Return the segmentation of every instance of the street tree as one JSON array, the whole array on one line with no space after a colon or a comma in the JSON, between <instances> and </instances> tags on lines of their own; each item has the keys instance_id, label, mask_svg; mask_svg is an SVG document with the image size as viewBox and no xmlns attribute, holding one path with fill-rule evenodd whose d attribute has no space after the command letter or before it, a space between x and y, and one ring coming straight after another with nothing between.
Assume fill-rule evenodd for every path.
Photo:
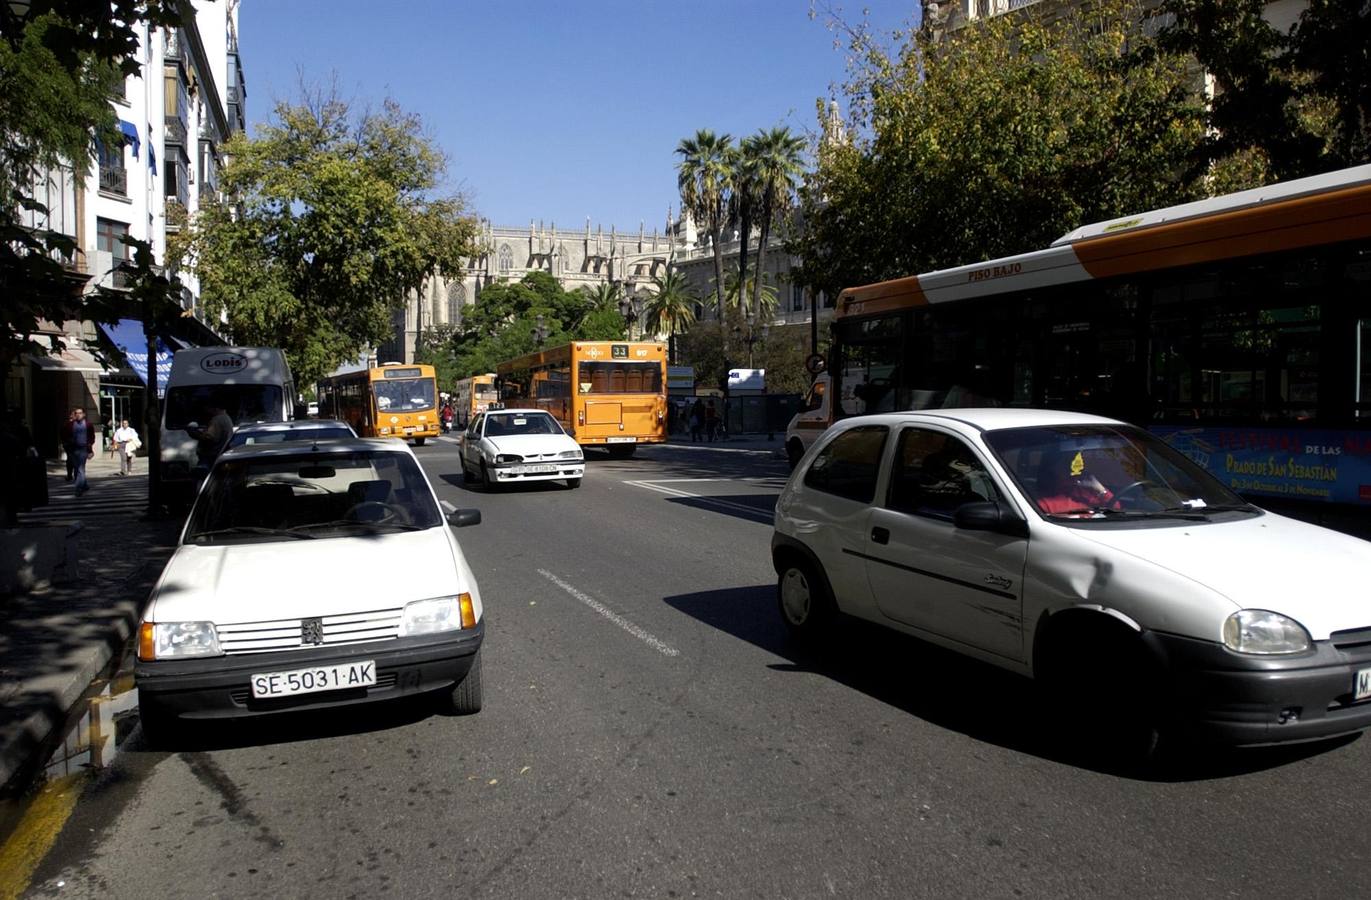
<instances>
[{"instance_id":1,"label":"street tree","mask_svg":"<svg viewBox=\"0 0 1371 900\"><path fill-rule=\"evenodd\" d=\"M95 4L81 0L34 0L0 3L0 298L0 379L23 354L42 355L61 349L61 341L36 339L41 322L60 322L80 316L82 303L77 286L67 276L77 250L74 240L49 227L48 209L37 199L35 188L52 171L68 166L77 179L87 176L90 159L100 145L117 146L121 141L110 99L126 76L138 74L138 25L145 22L155 26L173 26L192 10L181 0L111 0Z\"/></svg>"},{"instance_id":2,"label":"street tree","mask_svg":"<svg viewBox=\"0 0 1371 900\"><path fill-rule=\"evenodd\" d=\"M210 316L226 312L229 333L236 342L283 347L300 382L308 383L390 337L393 315L428 278L440 271L460 271L463 260L476 252L477 225L460 196L433 196L445 170L445 159L416 116L387 99L378 110L357 111L333 92L311 92L299 102L278 102L272 121L251 138L237 134L226 143L221 200L207 202L190 225L168 243L172 258L185 258L200 280L203 304Z\"/></svg>"},{"instance_id":3,"label":"street tree","mask_svg":"<svg viewBox=\"0 0 1371 900\"><path fill-rule=\"evenodd\" d=\"M1050 23L1011 15L977 20L937 41L927 33L910 36L891 55L868 43L853 48L858 62L845 89L851 110L846 129L835 130L819 110L826 133L817 150L818 169L800 192L805 229L788 246L802 260L797 280L831 293L843 287L1027 251L1045 245L1080 224L1193 199L1201 187L1185 173L1203 133L1203 113L1185 57L1165 51L1138 29L1140 13L1134 5L1105 0Z\"/></svg>"},{"instance_id":4,"label":"street tree","mask_svg":"<svg viewBox=\"0 0 1371 900\"><path fill-rule=\"evenodd\" d=\"M722 244L722 231L733 224L732 213L737 209L731 202L733 183L733 154L731 150L732 137L727 134L716 135L711 129L699 129L693 137L681 139L675 151L681 158L678 164L678 186L683 208L694 220L705 228L710 237L714 256L716 309L721 322L725 308L723 291L725 278L723 265Z\"/></svg>"},{"instance_id":5,"label":"street tree","mask_svg":"<svg viewBox=\"0 0 1371 900\"><path fill-rule=\"evenodd\" d=\"M760 230L757 252L757 273L765 273L765 259L772 227L779 218L789 213L793 204L796 186L804 170L803 152L805 139L791 133L788 128L780 127L761 132L752 138L752 184L757 196L757 218ZM766 278L762 277L753 280L752 311L760 317L762 310L762 292Z\"/></svg>"},{"instance_id":6,"label":"street tree","mask_svg":"<svg viewBox=\"0 0 1371 900\"><path fill-rule=\"evenodd\" d=\"M760 211L761 203L759 169L759 148L757 136L749 136L741 139L737 145L729 148L731 218L738 223L739 253L736 279L746 283L750 256L749 246L755 214Z\"/></svg>"}]
</instances>

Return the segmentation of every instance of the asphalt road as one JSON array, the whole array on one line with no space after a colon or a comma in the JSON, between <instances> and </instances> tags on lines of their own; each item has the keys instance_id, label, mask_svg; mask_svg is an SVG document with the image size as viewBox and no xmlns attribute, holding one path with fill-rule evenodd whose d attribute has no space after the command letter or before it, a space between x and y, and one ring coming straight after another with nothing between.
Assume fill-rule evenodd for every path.
<instances>
[{"instance_id":1,"label":"asphalt road","mask_svg":"<svg viewBox=\"0 0 1371 900\"><path fill-rule=\"evenodd\" d=\"M593 459L577 492L546 484L489 494L463 485L451 443L417 451L445 501L482 510L484 524L459 532L486 603L485 710L472 718L447 718L424 702L202 734L203 744L177 753L146 752L136 729L108 768L90 779L30 884L33 896L549 897L1350 896L1359 893L1371 855L1366 818L1371 741L1364 739L1275 751L1245 751L1192 760L1161 779L1139 780L1076 757L1049 734L1037 695L1025 681L899 636L849 623L825 646L805 651L790 645L776 613L769 555L770 511L787 469L769 454L689 447L647 448L632 460Z\"/></svg>"}]
</instances>

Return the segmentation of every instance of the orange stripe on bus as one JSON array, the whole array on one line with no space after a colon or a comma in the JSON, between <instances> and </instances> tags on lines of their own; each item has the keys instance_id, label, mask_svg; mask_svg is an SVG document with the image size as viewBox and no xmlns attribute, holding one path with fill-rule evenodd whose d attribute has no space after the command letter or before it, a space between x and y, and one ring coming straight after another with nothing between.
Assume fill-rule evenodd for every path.
<instances>
[{"instance_id":1,"label":"orange stripe on bus","mask_svg":"<svg viewBox=\"0 0 1371 900\"><path fill-rule=\"evenodd\" d=\"M1123 234L1087 238L1071 245L1084 268L1095 278L1108 277L1371 237L1371 184L1316 196L1295 198L1288 201L1174 223L1158 225Z\"/></svg>"},{"instance_id":2,"label":"orange stripe on bus","mask_svg":"<svg viewBox=\"0 0 1371 900\"><path fill-rule=\"evenodd\" d=\"M846 289L841 293L836 312L838 317L903 309L913 306L927 305L928 301L920 284L918 276L909 276L902 278Z\"/></svg>"}]
</instances>

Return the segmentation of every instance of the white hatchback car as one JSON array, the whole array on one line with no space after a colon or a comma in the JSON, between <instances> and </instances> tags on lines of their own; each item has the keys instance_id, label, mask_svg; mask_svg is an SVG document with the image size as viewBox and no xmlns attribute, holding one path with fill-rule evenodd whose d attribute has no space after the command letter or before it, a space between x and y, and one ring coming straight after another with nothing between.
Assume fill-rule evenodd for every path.
<instances>
[{"instance_id":1,"label":"white hatchback car","mask_svg":"<svg viewBox=\"0 0 1371 900\"><path fill-rule=\"evenodd\" d=\"M583 451L573 438L566 434L557 420L542 409L500 409L483 412L473 418L460 439L460 453L464 479L469 482L478 479L488 488L507 483L556 480L564 480L568 488L579 488L585 467Z\"/></svg>"},{"instance_id":2,"label":"white hatchback car","mask_svg":"<svg viewBox=\"0 0 1371 900\"><path fill-rule=\"evenodd\" d=\"M235 428L225 449L231 449L239 446L278 443L289 441L313 441L338 438L356 438L356 431L347 423L338 419L292 419L285 422L244 424Z\"/></svg>"},{"instance_id":3,"label":"white hatchback car","mask_svg":"<svg viewBox=\"0 0 1371 900\"><path fill-rule=\"evenodd\" d=\"M1079 721L1121 724L1151 742L1168 732L1231 744L1260 744L1319 738L1360 731L1371 723L1371 543L1267 512L1249 504L1162 440L1124 423L1088 415L1022 409L960 409L864 416L837 422L802 461L778 499L772 548L781 615L793 632L820 634L838 611L885 625L1062 688Z\"/></svg>"},{"instance_id":4,"label":"white hatchback car","mask_svg":"<svg viewBox=\"0 0 1371 900\"><path fill-rule=\"evenodd\" d=\"M478 712L482 704L480 649L485 629L480 591L451 527L480 523L478 510L457 510L447 517L412 452L402 441L352 438L316 444L284 443L227 450L216 462L193 507L176 550L154 588L140 623L135 675L144 730L155 743L179 719L223 719L371 702L424 691L441 691L451 712Z\"/></svg>"}]
</instances>

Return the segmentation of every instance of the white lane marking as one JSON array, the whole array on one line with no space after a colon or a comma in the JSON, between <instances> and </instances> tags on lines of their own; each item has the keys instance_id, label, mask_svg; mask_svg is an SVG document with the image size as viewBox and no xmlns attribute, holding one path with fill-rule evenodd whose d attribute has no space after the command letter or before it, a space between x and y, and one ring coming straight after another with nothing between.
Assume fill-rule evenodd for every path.
<instances>
[{"instance_id":1,"label":"white lane marking","mask_svg":"<svg viewBox=\"0 0 1371 900\"><path fill-rule=\"evenodd\" d=\"M711 496L662 486L658 482L640 481L625 481L624 484L636 486L672 496L691 499L722 508L770 518L773 514L773 511L749 505L737 503Z\"/></svg>"},{"instance_id":2,"label":"white lane marking","mask_svg":"<svg viewBox=\"0 0 1371 900\"><path fill-rule=\"evenodd\" d=\"M606 607L594 598L584 593L552 573L539 568L537 572L580 601L612 622L668 657L679 656L679 651L654 636Z\"/></svg>"}]
</instances>

